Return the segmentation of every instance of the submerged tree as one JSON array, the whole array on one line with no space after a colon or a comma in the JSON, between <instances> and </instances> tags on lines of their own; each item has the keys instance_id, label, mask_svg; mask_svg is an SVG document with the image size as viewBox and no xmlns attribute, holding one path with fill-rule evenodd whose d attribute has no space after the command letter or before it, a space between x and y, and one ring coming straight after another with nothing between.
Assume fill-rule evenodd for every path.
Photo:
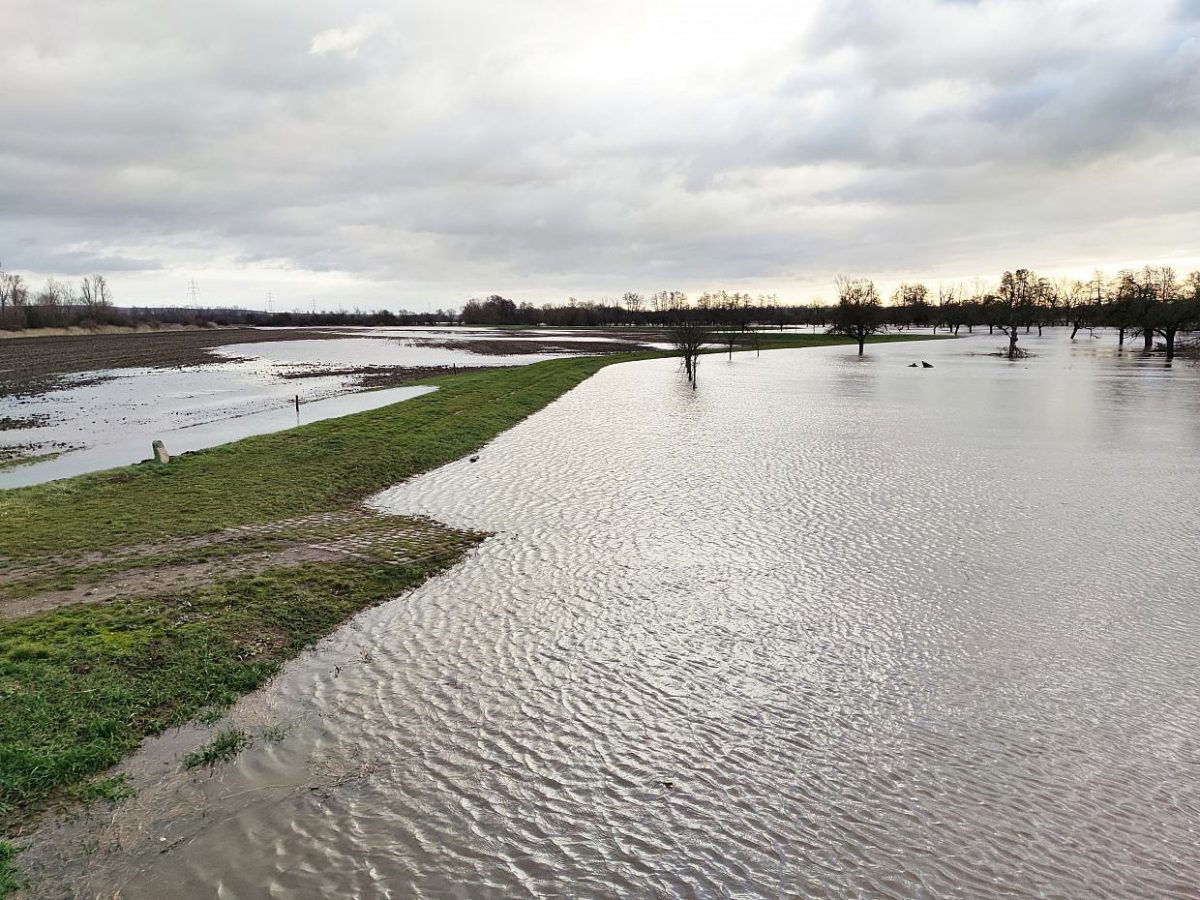
<instances>
[{"instance_id":1,"label":"submerged tree","mask_svg":"<svg viewBox=\"0 0 1200 900\"><path fill-rule=\"evenodd\" d=\"M730 361L735 347L739 341L739 333L731 329L720 336L723 342L726 346Z\"/></svg>"},{"instance_id":2,"label":"submerged tree","mask_svg":"<svg viewBox=\"0 0 1200 900\"><path fill-rule=\"evenodd\" d=\"M996 324L1009 338L1006 356L1009 360L1023 357L1024 353L1018 349L1018 326L1024 322L1028 326L1033 316L1034 307L1047 289L1045 280L1028 269L1018 269L1014 272L1004 272L993 302L998 315Z\"/></svg>"},{"instance_id":3,"label":"submerged tree","mask_svg":"<svg viewBox=\"0 0 1200 900\"><path fill-rule=\"evenodd\" d=\"M1168 302L1160 303L1155 309L1153 315L1153 329L1155 334L1163 337L1167 362L1173 361L1176 352L1176 340L1180 331L1184 331L1199 320L1197 301L1177 297Z\"/></svg>"},{"instance_id":4,"label":"submerged tree","mask_svg":"<svg viewBox=\"0 0 1200 900\"><path fill-rule=\"evenodd\" d=\"M885 330L879 294L873 282L868 279L854 279L838 276L837 281L839 300L837 306L831 310L832 323L827 333L845 335L857 341L859 356L863 355L866 336Z\"/></svg>"},{"instance_id":5,"label":"submerged tree","mask_svg":"<svg viewBox=\"0 0 1200 900\"><path fill-rule=\"evenodd\" d=\"M697 384L697 372L699 356L705 345L711 341L711 332L708 326L694 320L682 320L668 330L668 338L676 355L680 356L688 379L694 390Z\"/></svg>"},{"instance_id":6,"label":"submerged tree","mask_svg":"<svg viewBox=\"0 0 1200 900\"><path fill-rule=\"evenodd\" d=\"M1146 266L1139 272L1124 271L1119 274L1120 307L1118 313L1122 329L1127 328L1134 337L1142 337L1144 353L1153 351L1158 302L1169 302L1174 296L1174 271L1168 267L1162 269Z\"/></svg>"}]
</instances>

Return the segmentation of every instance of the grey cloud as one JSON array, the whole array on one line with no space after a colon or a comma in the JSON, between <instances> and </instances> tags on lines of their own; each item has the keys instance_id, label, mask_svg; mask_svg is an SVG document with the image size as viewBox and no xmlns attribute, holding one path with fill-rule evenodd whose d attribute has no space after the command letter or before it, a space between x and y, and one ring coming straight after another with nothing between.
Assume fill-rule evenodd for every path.
<instances>
[{"instance_id":1,"label":"grey cloud","mask_svg":"<svg viewBox=\"0 0 1200 900\"><path fill-rule=\"evenodd\" d=\"M946 257L975 272L1013 264L998 253L1027 253L1026 263L1067 258L1081 242L1121 259L1132 245L1123 222L1155 214L1200 225L1180 202L1197 173L1200 29L1193 5L1169 2L1094 4L830 2L809 21L788 6L761 0L763 16L792 17L790 26L754 29L754 9L728 24L724 5L519 4L320 4L300 2L83 4L72 17L28 0L16 4L13 29L27 38L0 77L0 258L37 274L68 273L84 264L72 248L89 247L89 266L131 270L276 267L293 279L339 272L369 294L388 284L447 303L492 280L548 297L667 279L691 289L734 278L777 284L779 292L834 270L940 266ZM1091 196L1116 180L1137 183L1120 193L1127 208ZM1019 223L1032 207L1053 212L1022 237ZM328 52L310 52L324 33ZM975 240L963 222L980 224Z\"/></svg>"}]
</instances>

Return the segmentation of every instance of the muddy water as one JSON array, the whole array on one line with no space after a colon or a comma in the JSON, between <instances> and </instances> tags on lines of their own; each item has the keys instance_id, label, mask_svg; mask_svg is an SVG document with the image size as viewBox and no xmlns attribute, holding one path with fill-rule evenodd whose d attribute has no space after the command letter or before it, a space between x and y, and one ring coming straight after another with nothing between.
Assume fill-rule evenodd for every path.
<instances>
[{"instance_id":1,"label":"muddy water","mask_svg":"<svg viewBox=\"0 0 1200 900\"><path fill-rule=\"evenodd\" d=\"M705 359L693 394L668 360L613 366L487 447L477 463L457 462L378 497L381 508L497 532L463 564L405 597L365 613L233 713L245 727L286 726L281 743L263 740L212 775L180 772L179 755L203 740L191 731L153 742L129 764L139 796L92 819L91 833L44 836L24 858L43 896L120 892L120 897L843 896L1195 896L1200 884L1200 572L1200 374L1053 338L1026 340L1038 357L1015 364L985 356L994 340L874 348L860 361L840 347ZM934 370L905 367L924 357Z\"/></svg>"}]
</instances>

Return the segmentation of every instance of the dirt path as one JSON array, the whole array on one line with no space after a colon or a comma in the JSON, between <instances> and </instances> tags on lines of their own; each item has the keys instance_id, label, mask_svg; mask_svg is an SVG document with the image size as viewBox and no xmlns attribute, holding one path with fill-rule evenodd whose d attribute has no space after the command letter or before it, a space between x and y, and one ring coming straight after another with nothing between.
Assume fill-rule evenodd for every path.
<instances>
[{"instance_id":1,"label":"dirt path","mask_svg":"<svg viewBox=\"0 0 1200 900\"><path fill-rule=\"evenodd\" d=\"M412 564L458 552L465 546L477 542L484 535L452 529L428 519L384 515L360 506L349 510L234 528L201 537L125 548L106 554L90 554L67 560L44 560L20 566L0 566L0 619L26 616L77 603L97 603L199 587L222 579L308 563L346 559L365 559L392 565Z\"/></svg>"}]
</instances>

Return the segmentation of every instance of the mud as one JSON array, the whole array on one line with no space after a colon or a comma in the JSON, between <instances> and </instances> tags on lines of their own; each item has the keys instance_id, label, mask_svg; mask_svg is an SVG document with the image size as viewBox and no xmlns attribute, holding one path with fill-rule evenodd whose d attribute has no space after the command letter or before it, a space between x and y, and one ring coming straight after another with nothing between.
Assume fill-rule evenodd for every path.
<instances>
[{"instance_id":1,"label":"mud","mask_svg":"<svg viewBox=\"0 0 1200 900\"><path fill-rule=\"evenodd\" d=\"M566 339L561 340L545 339L526 339L522 336L518 338L485 338L465 340L418 340L416 344L423 346L465 350L482 355L504 355L538 353L562 353L566 354L634 352L646 349L644 345L628 341L598 340L583 343Z\"/></svg>"},{"instance_id":2,"label":"mud","mask_svg":"<svg viewBox=\"0 0 1200 900\"><path fill-rule=\"evenodd\" d=\"M308 368L282 372L281 377L290 380L299 380L322 377L344 377L352 379L352 386L364 389L374 389L392 387L424 380L432 377L466 372L484 371L501 367L493 366L445 366L391 367L363 366L346 368Z\"/></svg>"},{"instance_id":3,"label":"mud","mask_svg":"<svg viewBox=\"0 0 1200 900\"><path fill-rule=\"evenodd\" d=\"M48 336L6 341L0 345L0 396L28 396L67 386L79 386L80 382L67 376L126 368L174 368L210 364L216 361L208 350L225 345L320 339L344 337L346 332L330 329L269 330L248 328L216 328L204 330ZM93 376L91 380L102 380L104 376Z\"/></svg>"}]
</instances>

